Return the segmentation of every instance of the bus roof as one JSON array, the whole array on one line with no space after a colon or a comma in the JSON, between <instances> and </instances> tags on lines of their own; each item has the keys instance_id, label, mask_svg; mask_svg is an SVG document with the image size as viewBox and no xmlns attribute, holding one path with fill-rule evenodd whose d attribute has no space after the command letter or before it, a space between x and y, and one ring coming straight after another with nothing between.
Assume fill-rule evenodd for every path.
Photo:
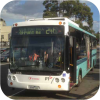
<instances>
[{"instance_id":1,"label":"bus roof","mask_svg":"<svg viewBox=\"0 0 100 100\"><path fill-rule=\"evenodd\" d=\"M76 26L71 23L68 23L68 25L74 28L87 34L95 38L96 38L96 36L86 31L81 28Z\"/></svg>"},{"instance_id":2,"label":"bus roof","mask_svg":"<svg viewBox=\"0 0 100 100\"><path fill-rule=\"evenodd\" d=\"M43 18L31 19L27 20L29 21L19 22L16 24L19 26L32 26L36 25L34 26L39 25L59 25L60 20L63 24L63 22L68 23L68 25L74 28L87 34L91 36L96 38L96 36L86 31L79 27L79 25L69 19L65 17L55 17L53 18ZM15 25L14 23L13 26ZM33 24L33 22L34 22L34 23Z\"/></svg>"}]
</instances>

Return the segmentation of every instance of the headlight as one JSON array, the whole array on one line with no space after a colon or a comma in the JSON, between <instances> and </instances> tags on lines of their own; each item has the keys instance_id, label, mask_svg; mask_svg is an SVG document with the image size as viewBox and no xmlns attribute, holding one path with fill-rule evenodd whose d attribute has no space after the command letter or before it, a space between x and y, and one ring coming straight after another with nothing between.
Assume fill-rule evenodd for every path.
<instances>
[{"instance_id":1,"label":"headlight","mask_svg":"<svg viewBox=\"0 0 100 100\"><path fill-rule=\"evenodd\" d=\"M15 80L16 80L15 76L13 76L12 79Z\"/></svg>"},{"instance_id":2,"label":"headlight","mask_svg":"<svg viewBox=\"0 0 100 100\"><path fill-rule=\"evenodd\" d=\"M57 77L55 80L58 84L59 80Z\"/></svg>"},{"instance_id":3,"label":"headlight","mask_svg":"<svg viewBox=\"0 0 100 100\"><path fill-rule=\"evenodd\" d=\"M11 80L11 76L9 74L8 76L8 80Z\"/></svg>"},{"instance_id":4,"label":"headlight","mask_svg":"<svg viewBox=\"0 0 100 100\"><path fill-rule=\"evenodd\" d=\"M64 84L65 80L64 77L63 79L62 77L61 80Z\"/></svg>"}]
</instances>

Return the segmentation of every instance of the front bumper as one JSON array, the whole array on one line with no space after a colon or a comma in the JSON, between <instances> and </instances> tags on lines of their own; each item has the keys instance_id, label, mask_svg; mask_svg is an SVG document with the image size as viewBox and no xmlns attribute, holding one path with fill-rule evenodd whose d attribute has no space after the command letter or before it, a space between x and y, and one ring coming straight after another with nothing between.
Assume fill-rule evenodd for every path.
<instances>
[{"instance_id":1,"label":"front bumper","mask_svg":"<svg viewBox=\"0 0 100 100\"><path fill-rule=\"evenodd\" d=\"M42 84L36 83L31 84L29 83L22 83L16 82L8 81L8 85L9 87L18 88L27 89L31 89L29 86L35 86L40 87L36 90L47 90L60 91L69 91L69 89L63 85L61 85L61 88L58 88L58 84L52 85L53 84L40 83ZM12 82L13 85L9 84ZM33 91L34 89L32 87Z\"/></svg>"},{"instance_id":2,"label":"front bumper","mask_svg":"<svg viewBox=\"0 0 100 100\"><path fill-rule=\"evenodd\" d=\"M14 76L17 78L15 80L11 79L9 79L11 80L7 79L8 81L8 85L9 87L18 88L28 89L32 89L35 90L32 88L30 88L30 86L35 87L40 87L36 90L46 90L61 91L69 91L69 80L66 79L66 81L64 83L62 82L61 81L62 76L49 76L52 77L52 79L46 80L45 81L46 76L47 78L48 76L32 75L24 75L14 74L16 75L9 74L8 77L9 75L13 77ZM59 78L60 81L57 83L55 80L55 78ZM59 89L59 84L61 86ZM31 80L30 78L31 76Z\"/></svg>"}]
</instances>

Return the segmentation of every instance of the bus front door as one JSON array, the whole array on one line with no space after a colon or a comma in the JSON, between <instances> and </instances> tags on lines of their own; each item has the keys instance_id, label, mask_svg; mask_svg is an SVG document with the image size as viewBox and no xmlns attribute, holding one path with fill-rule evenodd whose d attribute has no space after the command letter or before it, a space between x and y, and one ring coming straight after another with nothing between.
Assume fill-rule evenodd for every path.
<instances>
[{"instance_id":1,"label":"bus front door","mask_svg":"<svg viewBox=\"0 0 100 100\"><path fill-rule=\"evenodd\" d=\"M73 42L73 45L70 46L70 79L71 77L70 81L71 85L72 83L75 84L76 82L76 39L77 38L73 37L71 42Z\"/></svg>"}]
</instances>

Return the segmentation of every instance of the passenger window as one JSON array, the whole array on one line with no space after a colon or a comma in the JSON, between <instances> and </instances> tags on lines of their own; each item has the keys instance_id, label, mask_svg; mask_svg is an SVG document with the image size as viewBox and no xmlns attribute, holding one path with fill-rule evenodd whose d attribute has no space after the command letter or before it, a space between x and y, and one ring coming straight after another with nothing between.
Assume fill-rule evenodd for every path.
<instances>
[{"instance_id":1,"label":"passenger window","mask_svg":"<svg viewBox=\"0 0 100 100\"><path fill-rule=\"evenodd\" d=\"M81 59L85 57L86 57L86 45L84 35L81 35L81 37L76 39L76 54L77 60Z\"/></svg>"},{"instance_id":2,"label":"passenger window","mask_svg":"<svg viewBox=\"0 0 100 100\"><path fill-rule=\"evenodd\" d=\"M92 39L92 49L96 49L97 45L97 43L96 39Z\"/></svg>"},{"instance_id":3,"label":"passenger window","mask_svg":"<svg viewBox=\"0 0 100 100\"><path fill-rule=\"evenodd\" d=\"M72 27L69 27L69 32L70 36L72 36L76 38L76 58L77 60L87 57L86 46L86 34Z\"/></svg>"}]
</instances>

